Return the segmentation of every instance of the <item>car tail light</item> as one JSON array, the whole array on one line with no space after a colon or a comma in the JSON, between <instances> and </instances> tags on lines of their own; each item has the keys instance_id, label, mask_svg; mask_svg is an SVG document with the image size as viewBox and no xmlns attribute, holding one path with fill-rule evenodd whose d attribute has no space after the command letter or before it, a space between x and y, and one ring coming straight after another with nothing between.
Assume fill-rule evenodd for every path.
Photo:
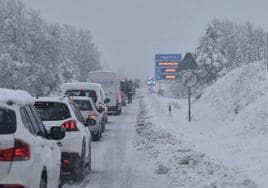
<instances>
[{"instance_id":1,"label":"car tail light","mask_svg":"<svg viewBox=\"0 0 268 188\"><path fill-rule=\"evenodd\" d=\"M76 131L79 131L78 127L77 129L76 121L74 120L70 120L68 121L63 123L61 127L66 128L64 129L68 132Z\"/></svg>"},{"instance_id":2,"label":"car tail light","mask_svg":"<svg viewBox=\"0 0 268 188\"><path fill-rule=\"evenodd\" d=\"M70 160L66 159L64 159L63 162L63 164L67 165L70 164Z\"/></svg>"},{"instance_id":3,"label":"car tail light","mask_svg":"<svg viewBox=\"0 0 268 188\"><path fill-rule=\"evenodd\" d=\"M117 92L116 97L116 103L119 103L119 94Z\"/></svg>"},{"instance_id":4,"label":"car tail light","mask_svg":"<svg viewBox=\"0 0 268 188\"><path fill-rule=\"evenodd\" d=\"M25 161L30 159L30 146L26 143L20 140L15 140L15 143L13 148L9 148L0 150L0 161Z\"/></svg>"},{"instance_id":5,"label":"car tail light","mask_svg":"<svg viewBox=\"0 0 268 188\"><path fill-rule=\"evenodd\" d=\"M96 113L92 113L88 115L88 119L95 120L97 119L97 114Z\"/></svg>"}]
</instances>

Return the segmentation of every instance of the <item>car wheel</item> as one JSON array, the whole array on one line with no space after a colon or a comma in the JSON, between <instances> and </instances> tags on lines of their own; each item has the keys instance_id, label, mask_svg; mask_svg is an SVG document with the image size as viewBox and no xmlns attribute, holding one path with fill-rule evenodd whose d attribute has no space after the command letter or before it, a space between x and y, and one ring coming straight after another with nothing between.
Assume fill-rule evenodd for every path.
<instances>
[{"instance_id":1,"label":"car wheel","mask_svg":"<svg viewBox=\"0 0 268 188\"><path fill-rule=\"evenodd\" d=\"M95 141L99 141L100 139L100 133L97 133L97 134L93 136L93 140Z\"/></svg>"},{"instance_id":2,"label":"car wheel","mask_svg":"<svg viewBox=\"0 0 268 188\"><path fill-rule=\"evenodd\" d=\"M105 124L103 122L101 125L101 132L104 132L105 130Z\"/></svg>"},{"instance_id":3,"label":"car wheel","mask_svg":"<svg viewBox=\"0 0 268 188\"><path fill-rule=\"evenodd\" d=\"M47 178L45 173L43 173L41 178L39 188L47 188Z\"/></svg>"},{"instance_id":4,"label":"car wheel","mask_svg":"<svg viewBox=\"0 0 268 188\"><path fill-rule=\"evenodd\" d=\"M91 169L91 145L90 143L89 151L88 156L89 154L89 158L87 166L90 173Z\"/></svg>"},{"instance_id":5,"label":"car wheel","mask_svg":"<svg viewBox=\"0 0 268 188\"><path fill-rule=\"evenodd\" d=\"M116 115L120 115L122 111L121 110L121 109L117 111L116 114Z\"/></svg>"},{"instance_id":6,"label":"car wheel","mask_svg":"<svg viewBox=\"0 0 268 188\"><path fill-rule=\"evenodd\" d=\"M105 125L106 124L102 124L100 129L99 132L99 136L101 139L102 136L103 131L104 132L105 128ZM101 128L103 127L104 127L104 128ZM104 129L104 130L102 130L102 129Z\"/></svg>"},{"instance_id":7,"label":"car wheel","mask_svg":"<svg viewBox=\"0 0 268 188\"><path fill-rule=\"evenodd\" d=\"M77 164L76 162L77 166L74 170L74 180L78 182L82 181L84 177L85 161L85 144L83 140L82 152L81 150L81 156L79 160L78 158Z\"/></svg>"},{"instance_id":8,"label":"car wheel","mask_svg":"<svg viewBox=\"0 0 268 188\"><path fill-rule=\"evenodd\" d=\"M108 116L106 114L105 123L108 123Z\"/></svg>"}]
</instances>

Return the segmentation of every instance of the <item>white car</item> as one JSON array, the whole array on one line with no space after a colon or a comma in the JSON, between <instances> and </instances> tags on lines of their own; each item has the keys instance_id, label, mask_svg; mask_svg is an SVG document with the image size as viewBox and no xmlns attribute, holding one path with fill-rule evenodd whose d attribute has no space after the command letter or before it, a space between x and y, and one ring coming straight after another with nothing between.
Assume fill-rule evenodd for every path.
<instances>
[{"instance_id":1,"label":"white car","mask_svg":"<svg viewBox=\"0 0 268 188\"><path fill-rule=\"evenodd\" d=\"M61 91L64 95L71 96L86 96L92 98L93 101L96 105L97 109L102 115L102 121L103 119L102 127L102 131L104 131L105 127L105 123L108 121L107 116L107 111L106 104L110 102L110 99L105 99L105 95L103 90L101 84L94 83L88 82L74 82L70 83L66 83L60 86L61 90Z\"/></svg>"},{"instance_id":2,"label":"white car","mask_svg":"<svg viewBox=\"0 0 268 188\"><path fill-rule=\"evenodd\" d=\"M84 119L85 120L92 135L94 140L98 141L100 138L102 134L102 115L100 114L96 108L95 104L90 97L80 97L75 96L77 97L71 97L73 101L76 105L80 111Z\"/></svg>"},{"instance_id":3,"label":"white car","mask_svg":"<svg viewBox=\"0 0 268 188\"><path fill-rule=\"evenodd\" d=\"M57 127L51 127L50 134L48 134L34 106L34 99L31 95L24 91L19 91L4 89L0 89L0 187L7 188L56 188L60 185L61 152L55 141L50 141L47 139L61 140L64 136L64 129Z\"/></svg>"},{"instance_id":4,"label":"white car","mask_svg":"<svg viewBox=\"0 0 268 188\"><path fill-rule=\"evenodd\" d=\"M76 181L81 181L84 177L86 168L91 171L91 134L86 126L83 118L81 114L73 102L69 97L41 97L35 101L35 105L45 126L49 130L53 126L64 127L66 131L65 138L59 143L62 154L62 170L64 175L69 178L70 177Z\"/></svg>"}]
</instances>

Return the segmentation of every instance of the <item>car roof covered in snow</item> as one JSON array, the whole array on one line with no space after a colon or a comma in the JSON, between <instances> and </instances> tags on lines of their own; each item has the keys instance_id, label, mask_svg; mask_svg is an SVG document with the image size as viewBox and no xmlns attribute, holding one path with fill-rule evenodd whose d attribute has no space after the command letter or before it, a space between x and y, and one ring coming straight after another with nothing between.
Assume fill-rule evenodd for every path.
<instances>
[{"instance_id":1,"label":"car roof covered in snow","mask_svg":"<svg viewBox=\"0 0 268 188\"><path fill-rule=\"evenodd\" d=\"M92 98L85 96L71 96L70 98L73 100L80 100L89 101L93 103L93 102Z\"/></svg>"},{"instance_id":2,"label":"car roof covered in snow","mask_svg":"<svg viewBox=\"0 0 268 188\"><path fill-rule=\"evenodd\" d=\"M93 90L100 89L102 88L101 84L88 82L72 82L70 83L66 83L60 86L61 92L64 93L69 90Z\"/></svg>"},{"instance_id":3,"label":"car roof covered in snow","mask_svg":"<svg viewBox=\"0 0 268 188\"><path fill-rule=\"evenodd\" d=\"M69 101L70 100L71 100L69 96L53 96L51 97L40 97L34 101L37 102L60 102L64 103Z\"/></svg>"},{"instance_id":4,"label":"car roof covered in snow","mask_svg":"<svg viewBox=\"0 0 268 188\"><path fill-rule=\"evenodd\" d=\"M29 105L30 104L34 104L34 97L29 94L28 92L21 90L3 89L1 87L0 92L0 103L15 104L21 106Z\"/></svg>"}]
</instances>

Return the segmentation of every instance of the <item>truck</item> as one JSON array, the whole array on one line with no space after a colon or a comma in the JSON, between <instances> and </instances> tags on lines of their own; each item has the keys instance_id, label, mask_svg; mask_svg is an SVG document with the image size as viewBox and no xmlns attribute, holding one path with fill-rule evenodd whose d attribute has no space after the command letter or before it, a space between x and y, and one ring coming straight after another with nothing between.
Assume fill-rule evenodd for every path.
<instances>
[{"instance_id":1,"label":"truck","mask_svg":"<svg viewBox=\"0 0 268 188\"><path fill-rule=\"evenodd\" d=\"M111 71L106 71L100 70L102 71L95 71L89 72L89 82L97 83L101 84L104 91L105 95L106 98L110 99L110 101L107 105L108 114L111 114L120 115L122 111L121 102L120 80L118 75L115 73Z\"/></svg>"}]
</instances>

